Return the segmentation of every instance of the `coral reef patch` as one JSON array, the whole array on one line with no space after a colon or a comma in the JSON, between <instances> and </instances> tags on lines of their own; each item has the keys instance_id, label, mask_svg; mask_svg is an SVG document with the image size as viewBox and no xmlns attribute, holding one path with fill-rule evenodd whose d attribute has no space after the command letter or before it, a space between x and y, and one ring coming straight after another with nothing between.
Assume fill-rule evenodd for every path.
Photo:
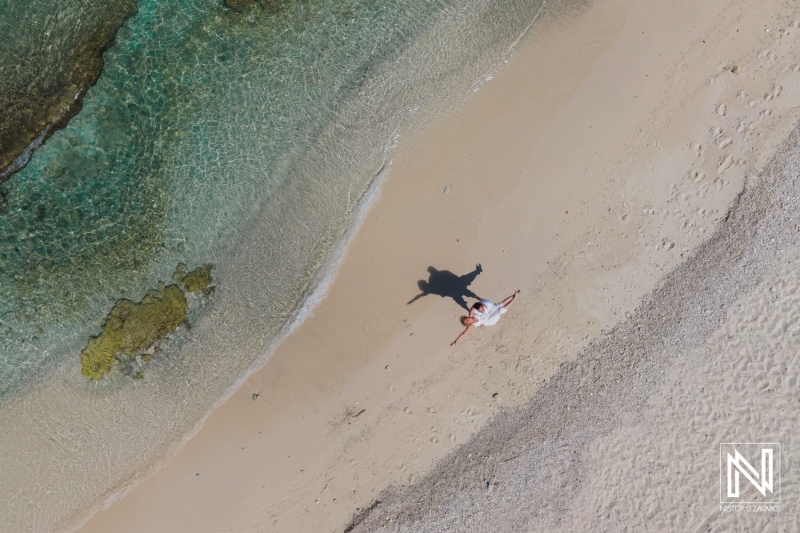
<instances>
[{"instance_id":1,"label":"coral reef patch","mask_svg":"<svg viewBox=\"0 0 800 533\"><path fill-rule=\"evenodd\" d=\"M180 269L183 264L179 264L173 277L178 282L183 284L186 291L191 292L203 291L205 296L209 296L213 290L212 284L213 282L213 277L211 274L214 264L207 263L182 276Z\"/></svg>"},{"instance_id":2,"label":"coral reef patch","mask_svg":"<svg viewBox=\"0 0 800 533\"><path fill-rule=\"evenodd\" d=\"M129 356L143 355L154 346L156 342L177 329L179 325L186 321L188 304L184 290L177 283L165 286L162 282L157 290L149 290L139 304L127 299L118 300L108 315L99 335L90 339L81 354L82 374L96 381L103 379L120 355ZM179 283L183 283L186 292L203 291L207 297L213 291L211 271L214 265L206 264L184 275L185 265L179 264L173 277ZM151 356L146 353L148 362Z\"/></svg>"}]
</instances>

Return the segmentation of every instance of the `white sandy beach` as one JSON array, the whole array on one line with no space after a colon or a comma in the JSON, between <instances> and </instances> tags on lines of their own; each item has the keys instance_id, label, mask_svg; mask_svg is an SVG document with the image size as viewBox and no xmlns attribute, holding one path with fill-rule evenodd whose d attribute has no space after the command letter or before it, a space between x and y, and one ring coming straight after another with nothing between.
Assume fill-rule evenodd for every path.
<instances>
[{"instance_id":1,"label":"white sandy beach","mask_svg":"<svg viewBox=\"0 0 800 533\"><path fill-rule=\"evenodd\" d=\"M351 245L326 298L261 368L207 418L201 429L181 448L91 515L78 517L64 528L85 532L316 531L371 530L390 522L395 530L430 531L543 530L727 530L779 524L798 529L791 497L778 514L741 517L719 514L716 453L720 442L783 442L783 491L797 499L796 465L789 460L796 437L795 269L799 249L788 233L790 216L745 237L748 219L728 215L738 197L764 202L782 190L786 210L796 205L789 186L774 188L785 153L768 177L761 172L796 127L800 105L800 7L775 0L656 3L642 0L613 0L545 20L517 49L508 64L465 104L413 139L402 139L378 198ZM473 331L452 349L463 310L451 299L429 294L409 304L430 266L462 276L478 265L483 269L469 288L481 297L498 300L521 288L521 297L496 327ZM717 287L728 296L715 299L702 328L671 328L704 316L706 307L684 306L658 294L686 300L697 287ZM642 369L626 373L603 358L622 345L627 358L642 354ZM720 259L729 248L732 263L749 257L750 276ZM729 237L711 254L708 239L727 226ZM577 376L601 376L602 395L580 380ZM687 286L669 293L678 273Z\"/></svg>"}]
</instances>

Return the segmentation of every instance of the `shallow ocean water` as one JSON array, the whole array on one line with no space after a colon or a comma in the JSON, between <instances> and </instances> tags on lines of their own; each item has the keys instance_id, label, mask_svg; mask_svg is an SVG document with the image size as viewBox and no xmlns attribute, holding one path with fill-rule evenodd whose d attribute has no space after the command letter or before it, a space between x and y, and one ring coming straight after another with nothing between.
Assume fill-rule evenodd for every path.
<instances>
[{"instance_id":1,"label":"shallow ocean water","mask_svg":"<svg viewBox=\"0 0 800 533\"><path fill-rule=\"evenodd\" d=\"M102 70L101 52L112 41L116 31L126 19L136 12L136 0L84 0L62 3L56 7L50 0L29 0L22 2L11 0L0 0L0 33L3 37L3 43L0 47L0 108L2 112L0 123L0 183L28 162L31 153L56 127L60 127L80 110L80 99L88 88L96 81Z\"/></svg>"},{"instance_id":2,"label":"shallow ocean water","mask_svg":"<svg viewBox=\"0 0 800 533\"><path fill-rule=\"evenodd\" d=\"M415 6L401 3L327 2L292 2L276 13L255 7L238 13L214 2L202 0L189 3L144 1L137 16L119 31L117 45L105 55L105 72L86 98L83 111L39 149L28 166L3 187L8 205L0 214L0 266L5 282L0 284L1 352L9 355L0 368L0 395L41 373L42 366L65 355L63 346L73 350L101 325L109 304L121 296L137 299L158 281L167 281L175 263L218 262L278 190L347 100L384 56L398 52L408 37L423 29L444 6L435 2ZM337 180L342 176L328 175L312 179Z\"/></svg>"},{"instance_id":3,"label":"shallow ocean water","mask_svg":"<svg viewBox=\"0 0 800 533\"><path fill-rule=\"evenodd\" d=\"M276 344L320 297L345 245L376 191L397 141L462 102L502 65L511 48L542 12L540 0L400 1L285 1L278 12L255 6L234 11L207 0L144 2L120 30L115 45L106 52L104 73L86 96L83 110L35 152L28 166L0 187L8 205L0 213L0 496L1 531L47 531L117 489L177 443L249 370L262 363ZM139 301L147 290L168 282L178 261L193 267L211 261L218 288L210 298L191 296L188 324L159 343L151 363L132 358L97 384L80 375L80 352L119 297Z\"/></svg>"}]
</instances>

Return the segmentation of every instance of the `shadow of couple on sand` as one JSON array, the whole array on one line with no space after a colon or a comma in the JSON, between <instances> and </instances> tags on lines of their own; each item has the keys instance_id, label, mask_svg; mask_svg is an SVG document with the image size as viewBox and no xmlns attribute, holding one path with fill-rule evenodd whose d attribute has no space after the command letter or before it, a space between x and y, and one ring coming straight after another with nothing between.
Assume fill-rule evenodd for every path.
<instances>
[{"instance_id":1,"label":"shadow of couple on sand","mask_svg":"<svg viewBox=\"0 0 800 533\"><path fill-rule=\"evenodd\" d=\"M451 298L460 306L466 310L470 309L464 298L467 297L481 300L478 296L468 288L469 286L482 271L481 265L477 264L475 270L467 274L460 276L446 270L438 270L432 266L428 267L429 276L428 280L418 280L418 287L422 292L406 303L410 304L419 299L430 294Z\"/></svg>"}]
</instances>

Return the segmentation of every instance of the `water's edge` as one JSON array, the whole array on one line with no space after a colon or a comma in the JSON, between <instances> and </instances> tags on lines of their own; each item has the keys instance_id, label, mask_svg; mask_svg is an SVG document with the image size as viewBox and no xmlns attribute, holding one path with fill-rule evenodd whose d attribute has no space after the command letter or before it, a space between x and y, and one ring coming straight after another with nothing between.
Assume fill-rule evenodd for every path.
<instances>
[{"instance_id":1,"label":"water's edge","mask_svg":"<svg viewBox=\"0 0 800 533\"><path fill-rule=\"evenodd\" d=\"M96 513L107 508L123 498L140 484L153 476L191 441L203 427L214 411L228 400L248 379L252 374L263 367L281 343L296 331L326 297L345 259L349 247L361 228L368 214L380 196L383 183L391 174L391 159L384 159L382 165L374 174L349 211L343 230L321 260L313 277L309 279L296 305L273 339L263 350L260 356L249 365L197 422L166 450L162 455L120 486L110 492L93 506L85 509L63 523L65 533L71 533L80 529ZM464 95L465 99L478 91L497 74L498 70L505 66L537 22L547 6L545 1L524 29L507 47L497 62L470 85L469 92ZM400 141L400 136L395 136L383 152L390 158L393 151ZM436 118L429 117L412 130L421 131L434 122ZM414 131L408 131L403 135L407 145L413 145Z\"/></svg>"},{"instance_id":2,"label":"water's edge","mask_svg":"<svg viewBox=\"0 0 800 533\"><path fill-rule=\"evenodd\" d=\"M156 470L201 428L210 411L228 398L249 375L265 363L279 342L292 332L324 298L351 241L378 195L398 139L411 137L446 111L458 106L507 62L509 55L536 23L545 6L539 2L507 0L508 10L519 13L513 33L506 26L504 7L477 0L466 6L449 7L448 15L423 36L380 64L366 68L371 76L353 81L353 101L335 109L335 122L317 132L307 146L310 154L287 172L308 176L345 175L339 183L312 181L317 197L309 197L308 185L291 179L271 193L269 207L259 215L250 232L230 235L239 243L218 266L220 285L211 305L196 316L191 329L162 342L163 357L155 361L145 382L133 385L119 381L88 385L76 374L74 361L61 364L31 392L12 402L7 413L0 413L0 424L19 430L20 439L12 448L37 455L67 462L67 469L94 479L51 508L46 497L40 503L48 516L36 515L32 518L41 530L51 529L47 524L65 523L63 517L85 517L86 503L101 500L103 507ZM32 510L25 495L38 493L40 485L54 479L49 466L43 462L21 466L27 477L4 498L14 520L7 527L27 529L19 519ZM254 293L253 288L274 287L276 280L296 276L297 265L283 258L301 253L292 247L315 241L314 250L298 263L311 276L282 291ZM164 429L155 435L137 433L123 444L101 437L107 435L122 437L141 426ZM325 215L317 228L308 228L304 213L318 211ZM115 472L92 462L93 447L99 444L96 454L105 454ZM56 398L43 424L40 398ZM434 47L449 44L458 52L452 57ZM182 243L180 230L164 239L169 243ZM87 407L104 416L81 420ZM277 307L287 309L285 315L269 316L268 311ZM411 89L397 85L393 79L411 80ZM482 32L486 32L486 50L477 47ZM6 451L13 446L0 436L0 449ZM17 457L13 452L0 461L0 467ZM53 436L45 443L35 437L44 432ZM419 57L425 57L427 72L420 72ZM276 230L270 223L280 219L285 225ZM216 372L222 363L233 365L222 373ZM85 442L88 434L97 436L98 443ZM163 279L164 274L150 273L143 277ZM498 27L483 23L482 16Z\"/></svg>"}]
</instances>

